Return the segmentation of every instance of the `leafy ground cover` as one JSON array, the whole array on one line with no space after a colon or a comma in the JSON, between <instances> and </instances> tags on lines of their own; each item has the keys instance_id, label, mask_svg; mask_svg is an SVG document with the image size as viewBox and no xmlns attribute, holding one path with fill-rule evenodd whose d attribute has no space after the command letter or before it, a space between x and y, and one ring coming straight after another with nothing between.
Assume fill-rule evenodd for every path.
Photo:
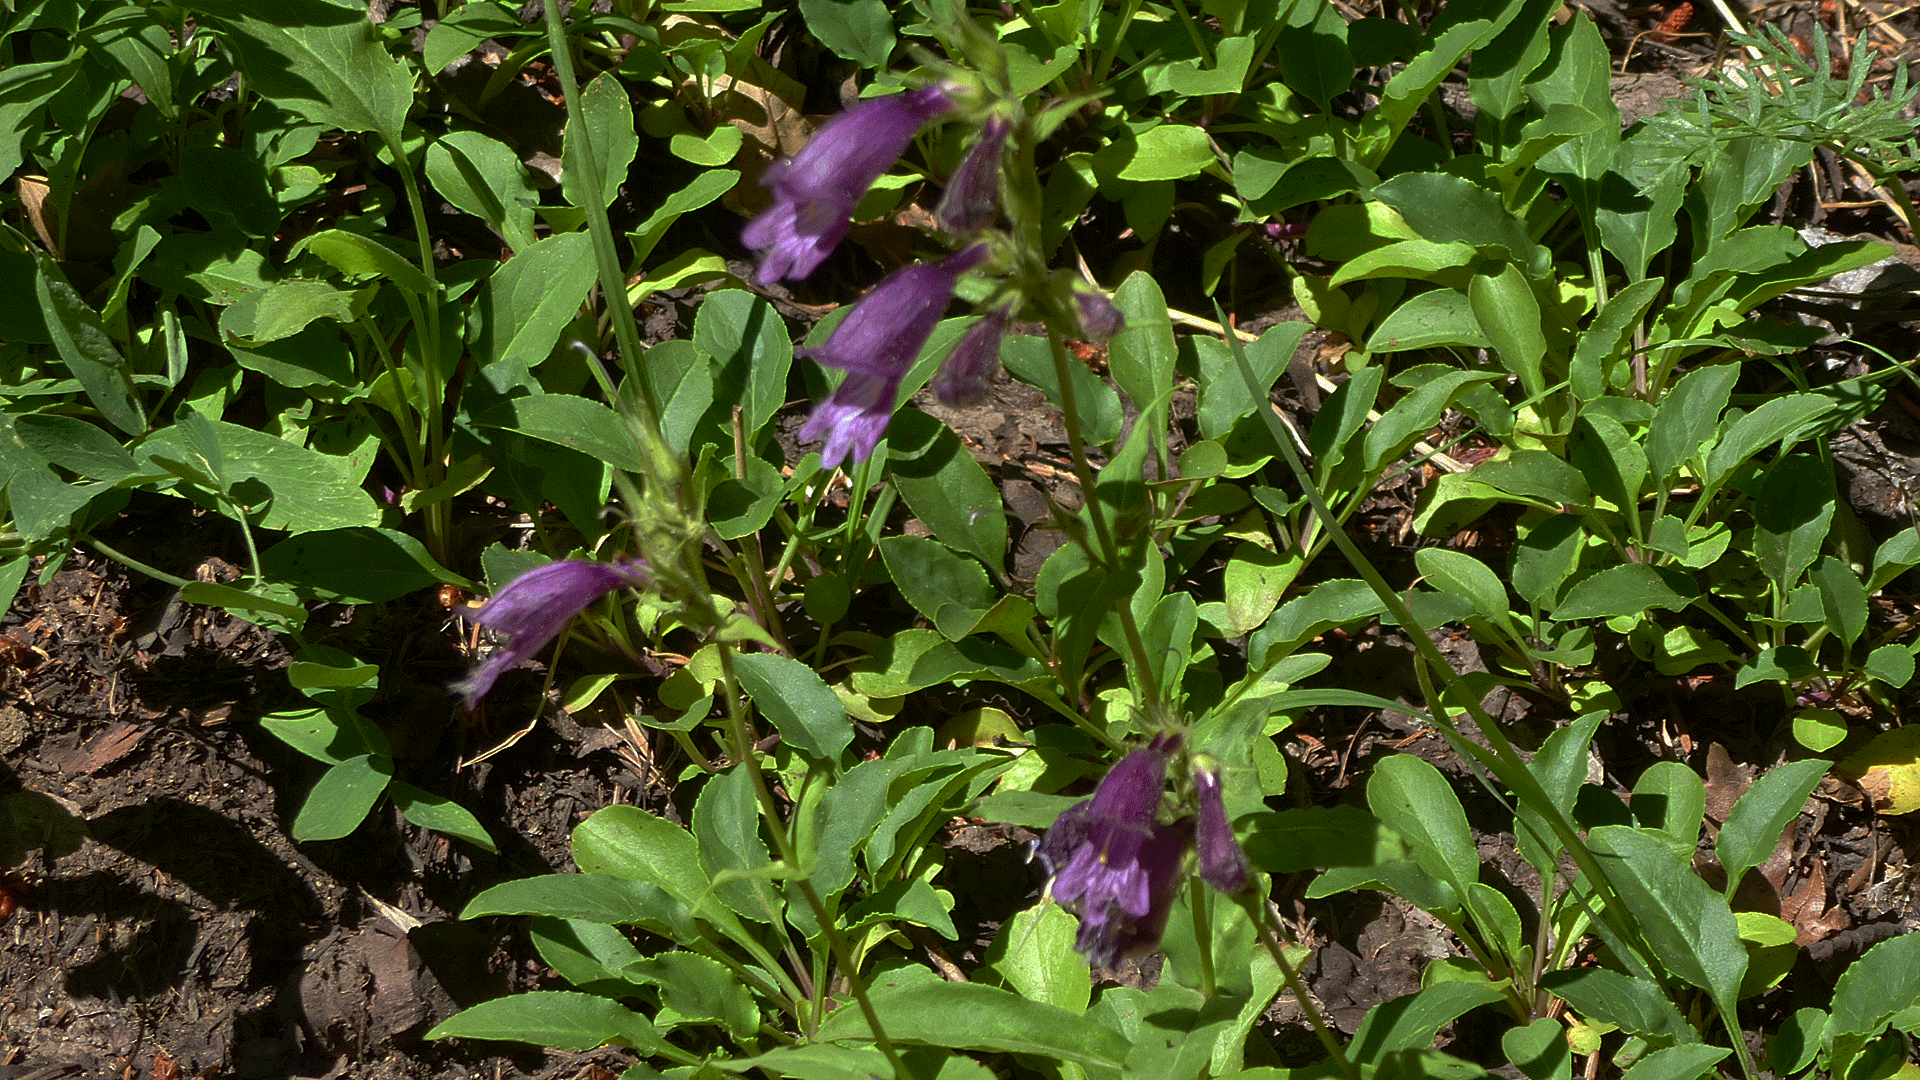
<instances>
[{"instance_id":1,"label":"leafy ground cover","mask_svg":"<svg viewBox=\"0 0 1920 1080\"><path fill-rule=\"evenodd\" d=\"M1264 0L986 7L859 0L542 4L20 0L5 6L0 272L17 301L0 309L3 636L0 1070L26 1076L1206 1077L1896 1075L1920 1026L1909 860L1920 751L1901 719L1914 676L1915 481L1912 13L1887 4L1701 12L1476 0L1414 9Z\"/></svg>"}]
</instances>

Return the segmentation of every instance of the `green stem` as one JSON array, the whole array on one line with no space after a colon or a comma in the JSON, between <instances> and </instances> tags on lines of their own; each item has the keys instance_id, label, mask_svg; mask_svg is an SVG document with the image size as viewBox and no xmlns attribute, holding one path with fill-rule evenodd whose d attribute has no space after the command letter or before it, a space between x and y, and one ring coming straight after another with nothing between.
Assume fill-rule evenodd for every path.
<instances>
[{"instance_id":1,"label":"green stem","mask_svg":"<svg viewBox=\"0 0 1920 1080\"><path fill-rule=\"evenodd\" d=\"M1283 944L1271 922L1263 890L1253 890L1239 896L1238 902L1249 914L1261 943L1268 951L1279 969L1285 984L1340 1073L1349 1080L1359 1080L1360 1073L1349 1060L1312 1001L1292 964L1288 962Z\"/></svg>"},{"instance_id":2,"label":"green stem","mask_svg":"<svg viewBox=\"0 0 1920 1080\"><path fill-rule=\"evenodd\" d=\"M1200 990L1205 1000L1211 1001L1218 992L1212 945L1212 929L1208 889L1198 876L1190 876L1190 907L1200 964Z\"/></svg>"},{"instance_id":3,"label":"green stem","mask_svg":"<svg viewBox=\"0 0 1920 1080\"><path fill-rule=\"evenodd\" d=\"M120 552L94 537L89 535L80 538L87 544L111 559L154 579L164 582L177 588L183 588L190 584L188 580L162 571Z\"/></svg>"},{"instance_id":4,"label":"green stem","mask_svg":"<svg viewBox=\"0 0 1920 1080\"><path fill-rule=\"evenodd\" d=\"M1076 480L1081 489L1098 546L1097 559L1111 572L1120 569L1120 553L1098 493L1087 455L1069 366L1072 362L1054 320L1048 320L1048 335L1059 392L1064 426L1067 434ZM1138 702L1150 708L1162 704L1161 689L1132 610L1130 598L1123 598L1116 608L1133 661L1131 673L1136 681Z\"/></svg>"},{"instance_id":5,"label":"green stem","mask_svg":"<svg viewBox=\"0 0 1920 1080\"><path fill-rule=\"evenodd\" d=\"M763 817L786 867L797 870L801 863L756 760L744 710L744 697L736 676L731 644L723 641L716 643L723 673L733 757L748 773ZM835 922L807 876L791 879L809 906L848 985L874 1037L874 1041L892 1067L897 1080L914 1080L899 1058L871 1002L864 980L852 962Z\"/></svg>"}]
</instances>

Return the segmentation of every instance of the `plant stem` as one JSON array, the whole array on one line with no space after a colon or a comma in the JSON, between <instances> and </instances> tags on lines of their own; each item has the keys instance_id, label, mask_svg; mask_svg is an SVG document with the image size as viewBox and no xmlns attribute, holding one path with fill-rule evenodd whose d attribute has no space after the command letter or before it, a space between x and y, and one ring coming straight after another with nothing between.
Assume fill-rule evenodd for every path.
<instances>
[{"instance_id":1,"label":"plant stem","mask_svg":"<svg viewBox=\"0 0 1920 1080\"><path fill-rule=\"evenodd\" d=\"M1212 945L1212 928L1208 889L1198 876L1189 876L1190 906L1200 963L1200 992L1205 1000L1211 1001L1218 992Z\"/></svg>"},{"instance_id":2,"label":"plant stem","mask_svg":"<svg viewBox=\"0 0 1920 1080\"><path fill-rule=\"evenodd\" d=\"M1099 497L1081 433L1081 424L1069 366L1072 362L1054 320L1048 320L1048 335L1060 397L1064 428L1067 433L1077 483L1081 488L1098 547L1096 557L1110 572L1119 570L1121 562L1119 550ZM1150 708L1162 704L1161 689L1132 610L1130 597L1115 605L1133 661L1131 672L1138 688L1137 700Z\"/></svg>"},{"instance_id":3,"label":"plant stem","mask_svg":"<svg viewBox=\"0 0 1920 1080\"><path fill-rule=\"evenodd\" d=\"M1340 1073L1351 1080L1359 1080L1360 1073L1348 1059L1309 996L1295 969L1286 959L1284 946L1272 924L1264 891L1254 890L1239 896L1238 901L1251 918L1261 944L1266 948L1278 967L1284 982Z\"/></svg>"},{"instance_id":4,"label":"plant stem","mask_svg":"<svg viewBox=\"0 0 1920 1080\"><path fill-rule=\"evenodd\" d=\"M731 643L716 642L727 698L729 729L736 766L747 770L763 817L776 843L783 864L796 872L800 867L798 855L755 758L743 705L744 698L736 676ZM914 1080L899 1058L871 1002L864 980L854 965L833 919L807 876L791 879L809 906L835 960L847 980L848 989L857 1002L879 1048L892 1067L897 1080Z\"/></svg>"},{"instance_id":5,"label":"plant stem","mask_svg":"<svg viewBox=\"0 0 1920 1080\"><path fill-rule=\"evenodd\" d=\"M177 588L183 588L192 583L185 579L162 571L120 552L94 537L89 535L81 538L84 542L109 558L156 580L162 581Z\"/></svg>"}]
</instances>

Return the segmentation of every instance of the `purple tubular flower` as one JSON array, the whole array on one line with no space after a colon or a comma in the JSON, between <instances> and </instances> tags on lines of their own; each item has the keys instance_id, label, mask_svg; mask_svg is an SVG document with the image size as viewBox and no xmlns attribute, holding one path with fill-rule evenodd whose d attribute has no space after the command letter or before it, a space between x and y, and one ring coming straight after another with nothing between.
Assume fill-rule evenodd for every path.
<instances>
[{"instance_id":1,"label":"purple tubular flower","mask_svg":"<svg viewBox=\"0 0 1920 1080\"><path fill-rule=\"evenodd\" d=\"M934 391L942 402L951 405L978 404L985 396L986 388L999 364L1000 349L1011 312L1010 308L1002 307L989 311L985 317L971 327L950 352L933 380Z\"/></svg>"},{"instance_id":2,"label":"purple tubular flower","mask_svg":"<svg viewBox=\"0 0 1920 1080\"><path fill-rule=\"evenodd\" d=\"M1198 851L1198 871L1202 879L1214 889L1226 894L1237 894L1247 887L1251 870L1245 855L1237 841L1226 813L1220 776L1217 772L1196 768L1193 773L1198 805L1197 847Z\"/></svg>"},{"instance_id":3,"label":"purple tubular flower","mask_svg":"<svg viewBox=\"0 0 1920 1080\"><path fill-rule=\"evenodd\" d=\"M850 373L828 399L817 407L798 435L802 442L825 438L821 453L823 466L833 469L850 455L856 463L869 457L884 433L891 416L900 383L927 340L953 294L958 277L985 259L986 245L975 245L937 263L912 265L888 277L864 297L819 348L801 352L818 363Z\"/></svg>"},{"instance_id":4,"label":"purple tubular flower","mask_svg":"<svg viewBox=\"0 0 1920 1080\"><path fill-rule=\"evenodd\" d=\"M937 209L936 216L942 228L956 235L970 235L992 227L997 216L1001 184L1001 164L1005 143L1012 126L1003 118L995 116L987 119L975 144L952 178Z\"/></svg>"},{"instance_id":5,"label":"purple tubular flower","mask_svg":"<svg viewBox=\"0 0 1920 1080\"><path fill-rule=\"evenodd\" d=\"M489 600L472 620L509 640L454 688L464 699L469 711L488 693L499 676L540 651L562 631L570 619L605 594L624 587L641 585L650 580L643 563L637 560L606 562L567 560L548 564L516 576Z\"/></svg>"},{"instance_id":6,"label":"purple tubular flower","mask_svg":"<svg viewBox=\"0 0 1920 1080\"><path fill-rule=\"evenodd\" d=\"M1074 295L1078 318L1082 332L1088 341L1099 343L1107 342L1124 328L1124 317L1106 296L1096 292L1076 291Z\"/></svg>"},{"instance_id":7,"label":"purple tubular flower","mask_svg":"<svg viewBox=\"0 0 1920 1080\"><path fill-rule=\"evenodd\" d=\"M1093 964L1110 965L1128 953L1158 943L1180 883L1185 852L1193 837L1190 823L1163 825L1156 822L1164 791L1167 756L1157 739L1154 746L1128 755L1113 767L1091 798L1067 810L1043 839L1037 854L1054 873L1050 888L1052 897L1081 917L1075 948Z\"/></svg>"},{"instance_id":8,"label":"purple tubular flower","mask_svg":"<svg viewBox=\"0 0 1920 1080\"><path fill-rule=\"evenodd\" d=\"M742 234L743 244L764 255L756 279L764 286L782 278L805 278L833 252L848 231L850 215L865 192L902 153L920 128L956 107L943 87L934 85L916 91L870 100L826 122L797 154L772 164L762 181L775 195L775 204L748 223Z\"/></svg>"}]
</instances>

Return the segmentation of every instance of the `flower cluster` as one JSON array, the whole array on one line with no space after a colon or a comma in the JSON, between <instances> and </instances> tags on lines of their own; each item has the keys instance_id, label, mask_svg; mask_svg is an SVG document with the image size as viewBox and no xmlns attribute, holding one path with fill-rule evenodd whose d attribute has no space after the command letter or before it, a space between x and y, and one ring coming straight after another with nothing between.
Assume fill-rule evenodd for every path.
<instances>
[{"instance_id":1,"label":"flower cluster","mask_svg":"<svg viewBox=\"0 0 1920 1080\"><path fill-rule=\"evenodd\" d=\"M942 230L971 244L947 259L901 269L870 291L811 358L849 374L831 396L818 406L800 433L803 440L823 440L822 463L828 467L867 460L885 434L902 382L954 295L960 276L987 263L992 244L978 241L999 221L1007 144L1016 126L1002 115L982 115L978 136L953 175L935 214ZM850 216L862 196L925 126L961 110L957 87L940 84L868 101L826 123L799 153L770 167L764 181L775 197L773 205L747 224L742 243L761 254L758 280L764 285L783 278L804 278L818 268L847 234ZM983 316L955 346L934 381L935 392L948 403L977 403L998 367L1000 342L1021 305L1003 284ZM1103 296L1077 292L1073 305L1084 335L1103 341L1120 329L1120 315Z\"/></svg>"},{"instance_id":2,"label":"flower cluster","mask_svg":"<svg viewBox=\"0 0 1920 1080\"><path fill-rule=\"evenodd\" d=\"M651 577L640 560L605 562L565 560L539 567L515 577L490 598L473 617L474 622L508 638L507 642L454 687L470 711L490 690L500 676L536 654L561 633L570 619L606 594L622 588L645 585Z\"/></svg>"},{"instance_id":3,"label":"flower cluster","mask_svg":"<svg viewBox=\"0 0 1920 1080\"><path fill-rule=\"evenodd\" d=\"M1251 871L1227 821L1218 771L1196 767L1191 771L1198 812L1164 824L1161 820L1169 762L1179 754L1181 736L1164 734L1115 764L1090 798L1066 810L1039 843L1035 853L1052 875L1049 890L1052 898L1081 917L1074 947L1093 964L1110 965L1129 953L1152 948L1159 941L1185 871L1187 851L1197 849L1199 874L1211 887L1229 894L1245 890Z\"/></svg>"}]
</instances>

